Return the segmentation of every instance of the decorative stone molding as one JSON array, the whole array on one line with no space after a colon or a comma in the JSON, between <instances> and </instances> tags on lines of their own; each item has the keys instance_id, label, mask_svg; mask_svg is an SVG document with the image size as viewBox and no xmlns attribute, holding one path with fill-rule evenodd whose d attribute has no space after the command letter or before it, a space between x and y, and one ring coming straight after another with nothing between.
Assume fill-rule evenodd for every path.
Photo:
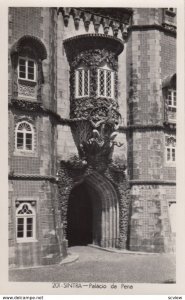
<instances>
[{"instance_id":1,"label":"decorative stone molding","mask_svg":"<svg viewBox=\"0 0 185 300\"><path fill-rule=\"evenodd\" d=\"M113 35L116 36L118 35L118 31L121 30L123 39L127 38L128 33L127 30L127 25L131 25L132 9L126 8L70 8L64 8L60 7L58 10L58 14L62 13L64 21L64 24L67 28L69 21L70 15L73 15L75 29L78 30L80 21L80 19L82 19L84 23L85 30L88 32L90 23L93 22L94 28L95 33L98 33L100 25L102 24L104 29L104 34L107 35L109 34L109 27L113 28L112 29L111 34L113 31ZM124 31L124 35L123 32L123 28L125 28Z\"/></svg>"},{"instance_id":2,"label":"decorative stone molding","mask_svg":"<svg viewBox=\"0 0 185 300\"><path fill-rule=\"evenodd\" d=\"M73 8L72 12L74 20L75 29L78 30L79 29L79 25L81 16L81 11L75 8Z\"/></svg>"},{"instance_id":3,"label":"decorative stone molding","mask_svg":"<svg viewBox=\"0 0 185 300\"><path fill-rule=\"evenodd\" d=\"M42 112L42 106L41 102L31 101L19 99L20 100L14 99L12 99L10 104L8 105L11 107L25 111L34 112L38 112L38 114L41 110Z\"/></svg>"},{"instance_id":4,"label":"decorative stone molding","mask_svg":"<svg viewBox=\"0 0 185 300\"><path fill-rule=\"evenodd\" d=\"M127 162L120 159L116 159L118 160L111 160L109 164L109 169L113 171L113 172L117 172L122 173L125 175L125 172L127 168Z\"/></svg>"},{"instance_id":5,"label":"decorative stone molding","mask_svg":"<svg viewBox=\"0 0 185 300\"><path fill-rule=\"evenodd\" d=\"M8 176L9 180L29 180L48 181L55 183L57 182L56 177L51 175L47 175L31 174L17 174L13 172L10 172Z\"/></svg>"},{"instance_id":6,"label":"decorative stone molding","mask_svg":"<svg viewBox=\"0 0 185 300\"><path fill-rule=\"evenodd\" d=\"M112 23L113 34L116 38L117 37L119 28L120 28L120 24L118 22L114 21Z\"/></svg>"},{"instance_id":7,"label":"decorative stone molding","mask_svg":"<svg viewBox=\"0 0 185 300\"><path fill-rule=\"evenodd\" d=\"M64 164L66 168L71 169L76 169L74 170L81 169L85 169L87 165L87 162L79 158L79 157L75 155L73 156L68 160L67 161L63 161L63 165Z\"/></svg>"},{"instance_id":8,"label":"decorative stone molding","mask_svg":"<svg viewBox=\"0 0 185 300\"><path fill-rule=\"evenodd\" d=\"M176 137L173 135L166 135L165 138L165 146L168 147L169 145L173 145L173 147L176 147Z\"/></svg>"},{"instance_id":9,"label":"decorative stone molding","mask_svg":"<svg viewBox=\"0 0 185 300\"><path fill-rule=\"evenodd\" d=\"M96 101L95 99L91 98L81 98L76 100L81 109L85 108L82 113L75 110L76 105L73 103L75 105L74 110L77 113L71 114L72 119L66 118L62 118L56 113L44 107L41 102L37 102L26 100L22 100L12 99L8 107L18 109L22 111L33 112L39 114L49 115L52 116L57 124L66 125L70 125L78 123L84 121L89 121L88 116L97 117L96 113L96 109L102 111L101 113L105 118L106 114L104 112L111 105L113 105L113 109L117 112L115 116L115 119L119 118L118 104L110 99L109 100L101 98L101 101L104 101L101 105L98 97L97 100L97 105L93 110L93 105ZM172 131L176 132L176 124L170 124L166 122L164 125L139 125L119 126L118 131L121 132L127 132L136 130L141 131ZM86 102L87 106L84 106L84 102ZM87 112L86 110L87 107Z\"/></svg>"},{"instance_id":10,"label":"decorative stone molding","mask_svg":"<svg viewBox=\"0 0 185 300\"><path fill-rule=\"evenodd\" d=\"M100 246L107 247L117 247L123 249L125 249L127 245L128 230L129 218L130 194L130 188L128 182L126 178L122 173L112 171L111 172L107 164L106 171L102 173L102 170L97 172L92 165L89 165L84 168L79 169L77 164L76 168L75 166L76 162L81 160L76 157L73 164L73 158L68 162L61 161L59 172L59 180L58 184L59 192L59 200L61 212L62 223L65 237L67 232L67 217L68 205L69 197L73 187L85 181L88 185L91 184L91 189L100 190L103 199L100 198L99 201L104 201L103 206L109 209L109 205L111 205L111 199L107 199L108 196L115 200L116 198L118 199L119 217L119 235L116 242L106 241L103 236L100 242ZM111 188L111 192L109 192L108 181L110 182ZM91 177L95 179L94 183L89 181ZM101 178L101 184L97 185L96 182L97 180L100 184L100 176ZM110 226L103 222L102 226Z\"/></svg>"},{"instance_id":11,"label":"decorative stone molding","mask_svg":"<svg viewBox=\"0 0 185 300\"><path fill-rule=\"evenodd\" d=\"M36 205L36 201L24 200L16 200L15 202L15 206L17 209L20 205L20 204L24 202L24 203L28 203L33 207L37 206Z\"/></svg>"},{"instance_id":12,"label":"decorative stone molding","mask_svg":"<svg viewBox=\"0 0 185 300\"><path fill-rule=\"evenodd\" d=\"M96 50L105 50L111 52L116 56L117 56L122 52L124 47L123 42L119 39L115 37L102 34L86 34L82 35L78 35L64 40L64 45L66 52L68 58L69 64L79 55L79 53L89 50L93 51ZM93 59L96 60L96 58Z\"/></svg>"},{"instance_id":13,"label":"decorative stone molding","mask_svg":"<svg viewBox=\"0 0 185 300\"><path fill-rule=\"evenodd\" d=\"M107 18L103 18L102 23L104 31L104 34L107 35L108 35L111 22L111 20Z\"/></svg>"},{"instance_id":14,"label":"decorative stone molding","mask_svg":"<svg viewBox=\"0 0 185 300\"><path fill-rule=\"evenodd\" d=\"M167 26L165 26L165 24L160 25L154 24L150 24L152 25L133 25L128 27L128 34L133 31L144 30L157 30L168 33L175 37L176 37L176 31L175 28L176 30L175 26L173 31L172 28L171 28Z\"/></svg>"},{"instance_id":15,"label":"decorative stone molding","mask_svg":"<svg viewBox=\"0 0 185 300\"><path fill-rule=\"evenodd\" d=\"M11 50L10 55L14 55L16 53L20 53L25 46L36 49L36 52L38 56L41 60L43 60L47 58L47 53L45 45L43 43L38 37L30 35L24 35L12 46Z\"/></svg>"},{"instance_id":16,"label":"decorative stone molding","mask_svg":"<svg viewBox=\"0 0 185 300\"><path fill-rule=\"evenodd\" d=\"M32 82L24 80L20 80L19 78L18 83L18 93L19 97L29 97L35 99L36 99L36 94L37 96L36 89L36 82Z\"/></svg>"},{"instance_id":17,"label":"decorative stone molding","mask_svg":"<svg viewBox=\"0 0 185 300\"><path fill-rule=\"evenodd\" d=\"M90 22L92 18L92 14L88 13L83 13L83 16L84 26L87 32L89 29Z\"/></svg>"},{"instance_id":18,"label":"decorative stone molding","mask_svg":"<svg viewBox=\"0 0 185 300\"><path fill-rule=\"evenodd\" d=\"M165 8L163 10L163 20L162 25L166 30L176 33L176 13L175 8L173 11L169 9Z\"/></svg>"},{"instance_id":19,"label":"decorative stone molding","mask_svg":"<svg viewBox=\"0 0 185 300\"><path fill-rule=\"evenodd\" d=\"M87 119L90 117L95 119L99 119L101 115L101 117L106 117L106 113L108 108L111 104L112 106L114 111L113 112L115 119L118 119L119 115L118 108L118 103L111 99L101 98L91 98L93 97L87 98L86 97L77 99L71 101L71 118L81 118L83 117Z\"/></svg>"},{"instance_id":20,"label":"decorative stone molding","mask_svg":"<svg viewBox=\"0 0 185 300\"><path fill-rule=\"evenodd\" d=\"M129 180L130 185L176 185L176 182L175 181L159 180Z\"/></svg>"},{"instance_id":21,"label":"decorative stone molding","mask_svg":"<svg viewBox=\"0 0 185 300\"><path fill-rule=\"evenodd\" d=\"M132 125L124 126L120 126L119 129L120 132L124 132L139 131L166 131L170 130L176 131L176 124L171 124L165 123L162 125L149 124L147 125Z\"/></svg>"},{"instance_id":22,"label":"decorative stone molding","mask_svg":"<svg viewBox=\"0 0 185 300\"><path fill-rule=\"evenodd\" d=\"M64 20L64 24L67 28L68 25L70 14L72 11L72 9L70 8L64 7L66 8L62 8L58 11L61 11L63 15Z\"/></svg>"}]
</instances>

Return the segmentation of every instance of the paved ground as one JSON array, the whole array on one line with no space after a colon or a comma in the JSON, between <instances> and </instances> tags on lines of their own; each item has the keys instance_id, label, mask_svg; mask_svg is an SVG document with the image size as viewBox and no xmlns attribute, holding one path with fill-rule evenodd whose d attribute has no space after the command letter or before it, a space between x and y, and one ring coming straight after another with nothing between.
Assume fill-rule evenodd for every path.
<instances>
[{"instance_id":1,"label":"paved ground","mask_svg":"<svg viewBox=\"0 0 185 300\"><path fill-rule=\"evenodd\" d=\"M30 269L14 270L10 270L9 277L9 281L23 281L28 282L32 281L45 282L114 282L147 283L171 283L175 282L175 259L173 255L169 254L126 254L109 252L94 248L88 247L77 246L70 248L70 252L74 255L79 253L79 257L78 261L64 265L49 266L45 267Z\"/></svg>"}]
</instances>

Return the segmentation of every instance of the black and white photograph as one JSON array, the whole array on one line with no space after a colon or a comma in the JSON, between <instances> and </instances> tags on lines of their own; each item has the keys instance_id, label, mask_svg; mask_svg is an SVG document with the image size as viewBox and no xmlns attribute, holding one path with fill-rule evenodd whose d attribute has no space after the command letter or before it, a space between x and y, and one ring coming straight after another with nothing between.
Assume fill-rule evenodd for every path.
<instances>
[{"instance_id":1,"label":"black and white photograph","mask_svg":"<svg viewBox=\"0 0 185 300\"><path fill-rule=\"evenodd\" d=\"M183 92L178 86L178 79L182 81L183 76L178 73L178 25L183 26L178 20L179 7L175 3L156 6L136 6L124 1L122 6L116 6L112 0L112 6L103 6L96 2L96 6L83 2L83 6L65 6L61 0L61 6L47 6L47 2L41 6L15 6L16 2L7 8L8 32L7 121L8 133L8 198L5 202L7 207L8 237L8 284L30 284L29 292L36 283L47 283L54 293L72 292L76 288L78 293L82 293L83 287L89 294L105 291L109 287L121 294L134 291L134 284L145 284L173 288L177 283L177 266L178 206L176 184L176 173L182 171L177 168L178 153L182 152L178 138L178 118L179 103L184 102Z\"/></svg>"}]
</instances>

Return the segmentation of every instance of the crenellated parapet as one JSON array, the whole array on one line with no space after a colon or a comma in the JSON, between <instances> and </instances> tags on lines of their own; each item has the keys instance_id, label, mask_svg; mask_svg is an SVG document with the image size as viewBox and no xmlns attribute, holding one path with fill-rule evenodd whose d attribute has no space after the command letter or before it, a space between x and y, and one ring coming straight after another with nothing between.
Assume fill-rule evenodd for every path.
<instances>
[{"instance_id":1,"label":"crenellated parapet","mask_svg":"<svg viewBox=\"0 0 185 300\"><path fill-rule=\"evenodd\" d=\"M58 10L58 14L62 13L65 27L68 27L70 17L72 16L74 23L74 27L78 31L80 22L82 19L84 26L85 30L88 34L91 22L94 30L92 33L96 33L96 34L100 33L100 27L102 24L103 30L104 35L111 35L115 37L120 36L122 36L123 40L127 39L129 25L131 25L132 9L126 8L119 8L119 10L116 8L79 8L60 7Z\"/></svg>"}]
</instances>

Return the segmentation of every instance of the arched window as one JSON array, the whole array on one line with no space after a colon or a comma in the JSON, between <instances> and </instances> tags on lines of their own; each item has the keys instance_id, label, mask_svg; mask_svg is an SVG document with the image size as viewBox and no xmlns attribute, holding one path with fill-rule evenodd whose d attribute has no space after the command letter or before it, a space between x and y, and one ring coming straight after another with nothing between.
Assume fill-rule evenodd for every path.
<instances>
[{"instance_id":1,"label":"arched window","mask_svg":"<svg viewBox=\"0 0 185 300\"><path fill-rule=\"evenodd\" d=\"M171 135L166 135L165 138L166 159L166 162L169 163L175 163L176 159L176 137Z\"/></svg>"},{"instance_id":2,"label":"arched window","mask_svg":"<svg viewBox=\"0 0 185 300\"><path fill-rule=\"evenodd\" d=\"M28 151L32 152L34 149L34 133L33 128L31 124L25 121L18 123L16 127L15 138L15 144L16 150L21 151Z\"/></svg>"},{"instance_id":3,"label":"arched window","mask_svg":"<svg viewBox=\"0 0 185 300\"><path fill-rule=\"evenodd\" d=\"M25 241L34 240L36 237L36 219L35 208L30 204L32 203L24 202L17 207L16 212L16 237L18 241Z\"/></svg>"},{"instance_id":4,"label":"arched window","mask_svg":"<svg viewBox=\"0 0 185 300\"><path fill-rule=\"evenodd\" d=\"M24 47L20 53L20 55L18 59L18 72L17 70L18 76L18 97L28 99L36 99L37 97L38 83L38 61L37 57L35 53L36 52L31 49L32 48Z\"/></svg>"},{"instance_id":5,"label":"arched window","mask_svg":"<svg viewBox=\"0 0 185 300\"><path fill-rule=\"evenodd\" d=\"M98 69L98 96L101 97L114 98L114 80L115 82L114 76L114 72L106 65Z\"/></svg>"},{"instance_id":6,"label":"arched window","mask_svg":"<svg viewBox=\"0 0 185 300\"><path fill-rule=\"evenodd\" d=\"M88 69L84 67L79 67L75 72L75 96L76 98L81 97L88 97L89 95L90 76L90 73Z\"/></svg>"}]
</instances>

